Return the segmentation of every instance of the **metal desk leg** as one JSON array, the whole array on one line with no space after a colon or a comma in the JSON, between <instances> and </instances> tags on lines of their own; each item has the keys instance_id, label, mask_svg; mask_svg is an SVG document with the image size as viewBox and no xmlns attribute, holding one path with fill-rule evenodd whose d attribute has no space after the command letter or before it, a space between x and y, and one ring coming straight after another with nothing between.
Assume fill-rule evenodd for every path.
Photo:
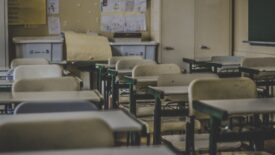
<instances>
[{"instance_id":1,"label":"metal desk leg","mask_svg":"<svg viewBox=\"0 0 275 155\"><path fill-rule=\"evenodd\" d=\"M220 128L221 121L215 118L216 117L211 117L210 124L211 128L210 135L209 152L209 154L214 155L218 154L217 153L217 146L219 131L219 126Z\"/></svg>"},{"instance_id":2,"label":"metal desk leg","mask_svg":"<svg viewBox=\"0 0 275 155\"><path fill-rule=\"evenodd\" d=\"M104 104L104 109L107 110L109 109L109 96L110 92L109 94L110 90L110 79L107 75L106 78L106 84L104 90L105 90L104 97L105 102L104 100L105 106Z\"/></svg>"},{"instance_id":3,"label":"metal desk leg","mask_svg":"<svg viewBox=\"0 0 275 155\"><path fill-rule=\"evenodd\" d=\"M194 130L195 130L194 123L195 119L194 116L190 116L187 118L186 131L186 140L187 138L185 145L187 146L185 146L187 154L192 155L196 154L195 153L194 137L194 133L195 135Z\"/></svg>"},{"instance_id":4,"label":"metal desk leg","mask_svg":"<svg viewBox=\"0 0 275 155\"><path fill-rule=\"evenodd\" d=\"M113 81L112 83L114 82L114 84L112 84L112 107L113 108L115 109L118 108L119 94L119 82L115 82Z\"/></svg>"},{"instance_id":5,"label":"metal desk leg","mask_svg":"<svg viewBox=\"0 0 275 155\"><path fill-rule=\"evenodd\" d=\"M153 135L154 133L153 143L154 145L158 145L161 144L161 102L160 98L156 97L158 98L155 98L156 103L155 101L154 117L154 131Z\"/></svg>"},{"instance_id":6,"label":"metal desk leg","mask_svg":"<svg viewBox=\"0 0 275 155\"><path fill-rule=\"evenodd\" d=\"M135 98L136 94L136 91L134 89L134 84L129 84L130 96L130 111L135 117L136 115L136 96Z\"/></svg>"}]
</instances>

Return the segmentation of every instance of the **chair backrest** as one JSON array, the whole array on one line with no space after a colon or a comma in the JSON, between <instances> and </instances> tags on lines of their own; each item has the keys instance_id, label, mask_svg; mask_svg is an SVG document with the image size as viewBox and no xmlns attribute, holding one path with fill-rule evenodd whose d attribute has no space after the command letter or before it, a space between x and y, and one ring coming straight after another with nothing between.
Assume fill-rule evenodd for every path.
<instances>
[{"instance_id":1,"label":"chair backrest","mask_svg":"<svg viewBox=\"0 0 275 155\"><path fill-rule=\"evenodd\" d=\"M187 86L194 80L198 79L202 79L219 78L217 74L205 73L196 73L192 74L168 74L160 75L158 78L158 86Z\"/></svg>"},{"instance_id":2,"label":"chair backrest","mask_svg":"<svg viewBox=\"0 0 275 155\"><path fill-rule=\"evenodd\" d=\"M49 64L49 61L47 59L41 58L15 58L17 59L13 59L11 63L11 68L13 69L19 66L24 65L45 65Z\"/></svg>"},{"instance_id":3,"label":"chair backrest","mask_svg":"<svg viewBox=\"0 0 275 155\"><path fill-rule=\"evenodd\" d=\"M14 122L8 122L0 125L0 152L28 151L47 150L55 150L78 149L94 148L105 147L110 147L114 145L114 140L113 133L109 126L103 120L96 118L71 118L53 119L52 117L46 119L42 121L37 120L30 120ZM38 117L43 117L40 113Z\"/></svg>"},{"instance_id":4,"label":"chair backrest","mask_svg":"<svg viewBox=\"0 0 275 155\"><path fill-rule=\"evenodd\" d=\"M271 66L275 66L275 58L269 57L259 57L255 58L247 58L243 59L242 64L243 67L258 67Z\"/></svg>"},{"instance_id":5,"label":"chair backrest","mask_svg":"<svg viewBox=\"0 0 275 155\"><path fill-rule=\"evenodd\" d=\"M80 89L80 84L78 80L76 78L72 77L57 77L55 78L48 78L30 79L23 79L15 81L12 87L12 91L13 93L20 92L32 92L51 91L79 91Z\"/></svg>"},{"instance_id":6,"label":"chair backrest","mask_svg":"<svg viewBox=\"0 0 275 155\"><path fill-rule=\"evenodd\" d=\"M255 82L248 78L236 78L214 79L199 79L194 81L190 84L188 93L189 97L189 103L190 115L193 115L194 111L193 110L192 102L195 100L205 100L226 99L231 99L252 98L256 98L257 96L256 86Z\"/></svg>"},{"instance_id":7,"label":"chair backrest","mask_svg":"<svg viewBox=\"0 0 275 155\"><path fill-rule=\"evenodd\" d=\"M238 56L212 56L211 59L211 61L216 62L231 63L237 64L241 64L242 60L244 57Z\"/></svg>"},{"instance_id":8,"label":"chair backrest","mask_svg":"<svg viewBox=\"0 0 275 155\"><path fill-rule=\"evenodd\" d=\"M135 66L133 70L132 71L132 77L147 76L158 76L164 74L180 74L181 72L180 68L178 65L174 64L148 64L144 65L139 65ZM153 86L157 85L157 81L149 81L147 82L138 83L136 84L136 88L138 91L142 91L146 90L149 85Z\"/></svg>"},{"instance_id":9,"label":"chair backrest","mask_svg":"<svg viewBox=\"0 0 275 155\"><path fill-rule=\"evenodd\" d=\"M44 78L57 77L61 77L62 75L62 69L60 66L56 65L23 65L15 68L14 73L14 80L27 79Z\"/></svg>"},{"instance_id":10,"label":"chair backrest","mask_svg":"<svg viewBox=\"0 0 275 155\"><path fill-rule=\"evenodd\" d=\"M113 57L108 59L108 64L110 65L114 65L120 60L132 60L139 59L140 60L144 58L140 56L115 56Z\"/></svg>"},{"instance_id":11,"label":"chair backrest","mask_svg":"<svg viewBox=\"0 0 275 155\"><path fill-rule=\"evenodd\" d=\"M119 60L116 64L116 70L131 69L133 69L136 65L149 64L156 64L156 62L152 60L136 59L132 60L130 59L127 59L123 60Z\"/></svg>"},{"instance_id":12,"label":"chair backrest","mask_svg":"<svg viewBox=\"0 0 275 155\"><path fill-rule=\"evenodd\" d=\"M25 102L21 103L17 106L16 107L14 111L14 114L19 114L38 113L44 113L63 112L69 112L88 111L94 111L98 110L98 109L95 104L87 101L49 101L45 102Z\"/></svg>"},{"instance_id":13,"label":"chair backrest","mask_svg":"<svg viewBox=\"0 0 275 155\"><path fill-rule=\"evenodd\" d=\"M164 74L177 74L181 73L181 70L179 66L175 64L148 64L146 65L139 65L135 66L132 72L132 77L145 76L158 76Z\"/></svg>"}]
</instances>

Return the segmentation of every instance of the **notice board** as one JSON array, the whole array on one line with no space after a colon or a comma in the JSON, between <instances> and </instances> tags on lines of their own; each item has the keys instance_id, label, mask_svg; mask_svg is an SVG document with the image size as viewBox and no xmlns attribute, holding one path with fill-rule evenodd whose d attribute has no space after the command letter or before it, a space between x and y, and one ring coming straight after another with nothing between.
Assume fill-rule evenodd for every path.
<instances>
[{"instance_id":1,"label":"notice board","mask_svg":"<svg viewBox=\"0 0 275 155\"><path fill-rule=\"evenodd\" d=\"M106 32L139 32L146 31L146 18L147 4L147 0L101 0L101 31Z\"/></svg>"},{"instance_id":2,"label":"notice board","mask_svg":"<svg viewBox=\"0 0 275 155\"><path fill-rule=\"evenodd\" d=\"M46 24L46 19L47 15L46 10L46 0L8 0L8 5L9 9L8 11L9 21L9 25L35 25Z\"/></svg>"}]
</instances>

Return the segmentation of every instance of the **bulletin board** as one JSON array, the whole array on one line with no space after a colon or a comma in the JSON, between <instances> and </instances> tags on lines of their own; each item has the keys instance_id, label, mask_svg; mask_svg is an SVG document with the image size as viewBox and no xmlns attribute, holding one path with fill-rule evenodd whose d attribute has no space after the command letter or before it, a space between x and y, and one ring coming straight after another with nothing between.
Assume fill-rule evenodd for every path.
<instances>
[{"instance_id":1,"label":"bulletin board","mask_svg":"<svg viewBox=\"0 0 275 155\"><path fill-rule=\"evenodd\" d=\"M8 14L9 12L9 25L35 25L46 24L46 15L47 17L46 8L46 0L8 0L8 5L9 9Z\"/></svg>"},{"instance_id":2,"label":"bulletin board","mask_svg":"<svg viewBox=\"0 0 275 155\"><path fill-rule=\"evenodd\" d=\"M101 0L101 31L106 32L141 32L146 31L147 27L146 26L146 18L147 4L147 0Z\"/></svg>"}]
</instances>

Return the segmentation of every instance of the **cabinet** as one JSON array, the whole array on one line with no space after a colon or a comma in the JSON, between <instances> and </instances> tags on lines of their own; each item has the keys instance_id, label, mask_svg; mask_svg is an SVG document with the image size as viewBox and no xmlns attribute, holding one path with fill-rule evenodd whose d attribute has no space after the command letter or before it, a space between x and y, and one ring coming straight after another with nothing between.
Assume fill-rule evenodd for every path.
<instances>
[{"instance_id":1,"label":"cabinet","mask_svg":"<svg viewBox=\"0 0 275 155\"><path fill-rule=\"evenodd\" d=\"M8 0L0 0L0 67L7 67L9 66L8 49L8 27L7 4Z\"/></svg>"},{"instance_id":2,"label":"cabinet","mask_svg":"<svg viewBox=\"0 0 275 155\"><path fill-rule=\"evenodd\" d=\"M113 56L141 56L145 58L146 59L154 60L157 61L157 51L158 43L154 42L114 42L110 43L112 50Z\"/></svg>"}]
</instances>

